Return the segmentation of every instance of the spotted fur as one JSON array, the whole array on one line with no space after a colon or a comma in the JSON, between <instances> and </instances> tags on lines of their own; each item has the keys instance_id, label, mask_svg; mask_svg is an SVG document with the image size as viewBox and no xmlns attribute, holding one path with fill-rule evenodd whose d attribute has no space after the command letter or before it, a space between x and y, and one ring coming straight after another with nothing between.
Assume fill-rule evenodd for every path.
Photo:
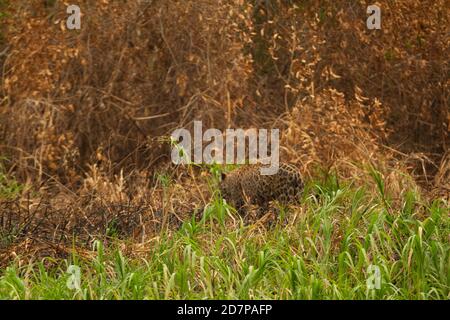
<instances>
[{"instance_id":1,"label":"spotted fur","mask_svg":"<svg viewBox=\"0 0 450 320\"><path fill-rule=\"evenodd\" d=\"M288 204L297 201L303 189L304 185L300 173L294 166L285 163L281 163L278 172L273 175L261 175L260 171L261 165L246 165L228 174L222 175L222 180L220 184L220 190L222 195L225 200L239 211L242 212L242 208L247 204L255 205L264 208L268 206L270 202L276 200L283 204Z\"/></svg>"}]
</instances>

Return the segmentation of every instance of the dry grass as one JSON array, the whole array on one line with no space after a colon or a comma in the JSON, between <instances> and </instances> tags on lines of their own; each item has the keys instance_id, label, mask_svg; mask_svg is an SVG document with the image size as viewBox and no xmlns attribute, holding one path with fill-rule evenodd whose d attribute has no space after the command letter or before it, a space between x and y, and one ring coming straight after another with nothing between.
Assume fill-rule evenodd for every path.
<instances>
[{"instance_id":1,"label":"dry grass","mask_svg":"<svg viewBox=\"0 0 450 320\"><path fill-rule=\"evenodd\" d=\"M99 235L105 235L111 220L120 222L115 231L121 237L144 243L159 233L162 225L186 219L194 209L203 207L211 198L210 173L196 168L174 168L170 163L170 145L165 142L172 129L191 126L193 120L202 120L205 126L223 129L229 127L276 127L282 129L282 158L297 165L308 179L316 177L319 169L376 190L376 185L368 178L367 167L374 166L381 172L394 199L401 199L408 190L421 188L425 197L449 197L449 135L450 123L448 103L449 68L448 17L442 10L445 1L407 1L383 2L383 27L379 32L365 29L366 1L269 1L270 6L253 6L254 1L228 0L164 1L75 1L83 9L82 30L73 32L65 28L65 6L63 1L12 1L3 10L8 13L2 32L0 47L1 84L0 89L0 155L4 157L5 174L25 187L12 199L2 200L1 220L9 221L3 228L20 225L19 236L4 249L9 260L13 246L29 248L20 241L35 241L53 246L70 246L74 232L79 235L80 245Z\"/></svg>"}]
</instances>

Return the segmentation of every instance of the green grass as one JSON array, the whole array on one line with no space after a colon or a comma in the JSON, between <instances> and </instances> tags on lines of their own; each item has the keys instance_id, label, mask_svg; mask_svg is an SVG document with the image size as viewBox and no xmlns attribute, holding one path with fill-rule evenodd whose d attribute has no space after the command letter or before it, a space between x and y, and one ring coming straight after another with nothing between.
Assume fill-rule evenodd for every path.
<instances>
[{"instance_id":1,"label":"green grass","mask_svg":"<svg viewBox=\"0 0 450 320\"><path fill-rule=\"evenodd\" d=\"M70 259L58 263L59 267L45 268L47 260L20 266L16 262L0 272L0 299L449 299L449 206L442 201L423 203L414 191L405 192L396 209L387 195L382 178L376 171L371 171L379 192L370 192L334 178L308 184L299 208L281 209L286 218L297 215L295 222L284 223L282 218L268 229L258 228L251 224L245 225L218 196L207 206L202 222L186 221L180 230L171 234L167 233L147 245L149 252L140 258L128 257L118 249L120 244L104 247L99 241L94 244L94 258L86 259L73 254ZM80 289L69 289L67 283L71 275L66 271L71 264L81 269ZM381 273L381 285L379 289L367 289L370 265L378 267Z\"/></svg>"},{"instance_id":2,"label":"green grass","mask_svg":"<svg viewBox=\"0 0 450 320\"><path fill-rule=\"evenodd\" d=\"M3 160L0 156L0 199L13 199L20 195L20 194L24 188L24 186L16 181L16 180L8 176L5 172L5 170L2 161Z\"/></svg>"}]
</instances>

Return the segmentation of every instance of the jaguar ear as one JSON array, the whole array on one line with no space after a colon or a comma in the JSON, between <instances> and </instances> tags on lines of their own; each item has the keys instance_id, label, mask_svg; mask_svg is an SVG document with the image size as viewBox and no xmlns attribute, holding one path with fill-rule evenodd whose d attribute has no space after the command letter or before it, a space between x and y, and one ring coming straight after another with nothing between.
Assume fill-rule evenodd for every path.
<instances>
[{"instance_id":1,"label":"jaguar ear","mask_svg":"<svg viewBox=\"0 0 450 320\"><path fill-rule=\"evenodd\" d=\"M226 176L227 176L225 172L224 174L222 171L221 176L221 181L225 180Z\"/></svg>"}]
</instances>

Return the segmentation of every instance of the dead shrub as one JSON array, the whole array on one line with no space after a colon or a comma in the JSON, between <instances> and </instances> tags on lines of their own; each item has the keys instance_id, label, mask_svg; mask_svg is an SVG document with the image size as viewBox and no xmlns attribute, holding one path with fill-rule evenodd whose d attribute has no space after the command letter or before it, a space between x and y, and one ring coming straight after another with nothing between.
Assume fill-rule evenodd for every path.
<instances>
[{"instance_id":1,"label":"dead shrub","mask_svg":"<svg viewBox=\"0 0 450 320\"><path fill-rule=\"evenodd\" d=\"M175 225L209 200L207 184L195 170L170 166L168 136L174 128L191 127L193 120L202 120L205 126L218 128L237 127L281 128L282 159L299 164L306 176L314 176L314 168L335 169L341 177L369 184L364 167L372 164L381 170L393 193L398 196L408 187L416 188L416 183L442 196L448 196L448 153L450 121L448 103L449 68L448 15L444 15L445 0L382 2L382 30L370 31L365 27L367 1L245 1L241 0L135 1L75 1L82 9L82 30L66 30L65 1L16 1L4 9L8 14L1 27L0 50L0 155L7 158L7 173L29 186L19 201L2 203L2 215L11 225L28 226L17 235L17 242L38 234L43 242L68 241L75 231L84 237L82 243L106 232L111 221L118 221L117 231L123 238L136 236L143 241L146 236L155 235L168 218ZM172 184L163 187L155 174L171 171ZM24 195L36 192L29 200ZM409 173L417 180L410 182ZM3 225L7 233L14 232Z\"/></svg>"}]
</instances>

